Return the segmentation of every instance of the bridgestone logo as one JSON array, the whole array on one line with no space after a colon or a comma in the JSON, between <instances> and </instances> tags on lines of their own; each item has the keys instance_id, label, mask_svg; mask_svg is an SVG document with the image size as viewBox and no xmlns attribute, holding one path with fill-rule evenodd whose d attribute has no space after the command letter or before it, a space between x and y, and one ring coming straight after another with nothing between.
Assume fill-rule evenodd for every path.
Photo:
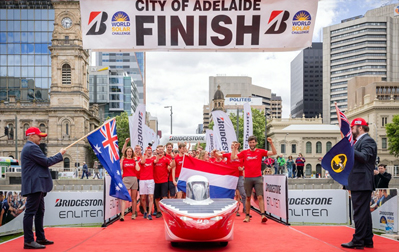
<instances>
[{"instance_id":1,"label":"bridgestone logo","mask_svg":"<svg viewBox=\"0 0 399 252\"><path fill-rule=\"evenodd\" d=\"M222 120L219 118L217 118L217 124L219 131L219 133L221 141L221 146L223 151L228 152L229 152L229 148L228 146L226 134L224 120Z\"/></svg>"},{"instance_id":2,"label":"bridgestone logo","mask_svg":"<svg viewBox=\"0 0 399 252\"><path fill-rule=\"evenodd\" d=\"M71 200L61 199L57 199L55 203L55 207L72 207L77 206L77 207L81 206L85 207L86 206L102 206L103 204L103 200L101 199L83 199Z\"/></svg>"},{"instance_id":3,"label":"bridgestone logo","mask_svg":"<svg viewBox=\"0 0 399 252\"><path fill-rule=\"evenodd\" d=\"M266 184L266 192L274 193L279 194L281 194L281 185Z\"/></svg>"},{"instance_id":4,"label":"bridgestone logo","mask_svg":"<svg viewBox=\"0 0 399 252\"><path fill-rule=\"evenodd\" d=\"M250 114L248 113L246 113L246 124L245 133L244 142L247 148L248 145L249 131L249 126Z\"/></svg>"},{"instance_id":5,"label":"bridgestone logo","mask_svg":"<svg viewBox=\"0 0 399 252\"><path fill-rule=\"evenodd\" d=\"M212 151L214 149L214 145L213 134L211 134L209 135L210 139L210 150Z\"/></svg>"},{"instance_id":6,"label":"bridgestone logo","mask_svg":"<svg viewBox=\"0 0 399 252\"><path fill-rule=\"evenodd\" d=\"M141 149L142 152L144 150L143 137L142 118L143 120L142 115L142 114L140 111L138 114L138 144L140 145Z\"/></svg>"},{"instance_id":7,"label":"bridgestone logo","mask_svg":"<svg viewBox=\"0 0 399 252\"><path fill-rule=\"evenodd\" d=\"M172 141L205 141L205 136L171 136L169 140Z\"/></svg>"}]
</instances>

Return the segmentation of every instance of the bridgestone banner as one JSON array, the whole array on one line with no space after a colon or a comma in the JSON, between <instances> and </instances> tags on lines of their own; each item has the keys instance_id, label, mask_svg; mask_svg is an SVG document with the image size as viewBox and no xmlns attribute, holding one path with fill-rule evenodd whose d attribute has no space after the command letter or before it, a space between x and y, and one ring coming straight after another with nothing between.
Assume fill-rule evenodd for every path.
<instances>
[{"instance_id":1,"label":"bridgestone banner","mask_svg":"<svg viewBox=\"0 0 399 252\"><path fill-rule=\"evenodd\" d=\"M148 146L148 142L145 142L146 138L146 132L144 128L145 124L146 113L146 109L145 105L141 104L139 105L138 105L135 112L133 116L128 116L129 120L130 140L130 147L131 145L134 149L134 146L138 145L142 148L142 153L147 146ZM121 143L125 140L120 140Z\"/></svg>"},{"instance_id":2,"label":"bridgestone banner","mask_svg":"<svg viewBox=\"0 0 399 252\"><path fill-rule=\"evenodd\" d=\"M214 137L213 130L211 130L207 129L206 132L206 146L205 150L209 152L213 151L215 148L215 141Z\"/></svg>"},{"instance_id":3,"label":"bridgestone banner","mask_svg":"<svg viewBox=\"0 0 399 252\"><path fill-rule=\"evenodd\" d=\"M345 190L328 190L325 189L321 190L288 190L289 217L290 223L307 223L330 224L348 224L349 220L349 203L348 192Z\"/></svg>"},{"instance_id":4,"label":"bridgestone banner","mask_svg":"<svg viewBox=\"0 0 399 252\"><path fill-rule=\"evenodd\" d=\"M229 117L226 113L222 111L217 110L212 112L212 116L214 124L213 131L213 135L215 139L216 147L219 151L230 152L231 152L231 145L233 141L237 141L236 135L235 132L234 127Z\"/></svg>"},{"instance_id":5,"label":"bridgestone banner","mask_svg":"<svg viewBox=\"0 0 399 252\"><path fill-rule=\"evenodd\" d=\"M248 140L249 136L253 135L253 129L252 114L251 107L249 103L245 103L243 107L244 107L244 118L243 137L243 148L244 150L249 149L249 147Z\"/></svg>"},{"instance_id":6,"label":"bridgestone banner","mask_svg":"<svg viewBox=\"0 0 399 252\"><path fill-rule=\"evenodd\" d=\"M221 50L234 51L287 51L298 50L311 46L318 4L318 0L221 0L162 0L158 1L142 0L80 0L83 47L87 49L108 51L113 50L145 51L156 50L217 51Z\"/></svg>"},{"instance_id":7,"label":"bridgestone banner","mask_svg":"<svg viewBox=\"0 0 399 252\"><path fill-rule=\"evenodd\" d=\"M370 209L372 217L373 229L382 230L387 233L398 232L398 225L399 221L398 220L399 216L398 213L399 209L398 202L398 189L390 189L378 189L372 193L372 198L370 204Z\"/></svg>"},{"instance_id":8,"label":"bridgestone banner","mask_svg":"<svg viewBox=\"0 0 399 252\"><path fill-rule=\"evenodd\" d=\"M263 178L264 202L265 207L265 211L275 217L287 223L288 223L288 216L287 211L288 213L287 196L287 177L284 175L264 175Z\"/></svg>"}]
</instances>

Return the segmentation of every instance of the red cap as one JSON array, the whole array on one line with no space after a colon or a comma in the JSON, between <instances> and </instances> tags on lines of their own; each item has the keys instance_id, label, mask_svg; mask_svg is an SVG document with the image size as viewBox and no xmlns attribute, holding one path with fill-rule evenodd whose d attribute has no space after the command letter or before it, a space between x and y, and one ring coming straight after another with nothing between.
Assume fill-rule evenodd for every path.
<instances>
[{"instance_id":1,"label":"red cap","mask_svg":"<svg viewBox=\"0 0 399 252\"><path fill-rule=\"evenodd\" d=\"M356 126L354 125L364 126L368 126L368 123L362 118L355 118L351 123L351 127Z\"/></svg>"},{"instance_id":2,"label":"red cap","mask_svg":"<svg viewBox=\"0 0 399 252\"><path fill-rule=\"evenodd\" d=\"M46 137L47 135L47 133L41 133L39 129L40 128L33 127L31 127L27 129L25 133L26 136L33 135L39 135L41 137Z\"/></svg>"}]
</instances>

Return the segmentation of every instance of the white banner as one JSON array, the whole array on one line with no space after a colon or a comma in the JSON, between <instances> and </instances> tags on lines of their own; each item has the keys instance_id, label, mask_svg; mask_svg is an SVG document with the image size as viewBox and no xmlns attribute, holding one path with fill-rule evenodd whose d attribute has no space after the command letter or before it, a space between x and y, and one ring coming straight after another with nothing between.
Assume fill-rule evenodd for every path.
<instances>
[{"instance_id":1,"label":"white banner","mask_svg":"<svg viewBox=\"0 0 399 252\"><path fill-rule=\"evenodd\" d=\"M107 220L112 218L121 213L122 209L122 200L116 198L109 195L110 184L111 182L111 178L108 174L105 177L105 198L104 202L105 206L104 209L105 211L104 216L104 220ZM127 201L125 201L125 210L130 207L131 207L131 202ZM129 189L129 193L130 195L130 191Z\"/></svg>"},{"instance_id":2,"label":"white banner","mask_svg":"<svg viewBox=\"0 0 399 252\"><path fill-rule=\"evenodd\" d=\"M215 143L214 139L213 130L207 129L206 132L206 146L205 150L210 153L211 151L215 149L215 144L213 143Z\"/></svg>"},{"instance_id":3,"label":"white banner","mask_svg":"<svg viewBox=\"0 0 399 252\"><path fill-rule=\"evenodd\" d=\"M227 97L229 98L225 98L224 106L225 105L245 105L243 104L248 103L251 105L262 105L262 98L246 97Z\"/></svg>"},{"instance_id":4,"label":"white banner","mask_svg":"<svg viewBox=\"0 0 399 252\"><path fill-rule=\"evenodd\" d=\"M23 231L23 220L26 201L26 197L22 197L19 191L12 191L0 190L3 196L3 200L0 203L0 218L3 212L2 218L0 220L0 236L8 235L11 234L21 232Z\"/></svg>"},{"instance_id":5,"label":"white banner","mask_svg":"<svg viewBox=\"0 0 399 252\"><path fill-rule=\"evenodd\" d=\"M253 129L252 114L251 107L249 103L245 103L244 106L244 118L243 137L243 148L244 150L249 149L248 140L249 136L253 135Z\"/></svg>"},{"instance_id":6,"label":"white banner","mask_svg":"<svg viewBox=\"0 0 399 252\"><path fill-rule=\"evenodd\" d=\"M145 147L147 147L149 142L145 142L145 133L144 129L146 114L146 108L144 104L139 104L137 107L135 112L133 116L129 116L129 120L130 140L130 144L134 149L134 146L139 145L141 148L143 153Z\"/></svg>"},{"instance_id":7,"label":"white banner","mask_svg":"<svg viewBox=\"0 0 399 252\"><path fill-rule=\"evenodd\" d=\"M44 199L45 205L44 225L47 226L70 225L75 224L92 224L103 223L104 217L104 206L103 191L87 191L83 192L65 191L54 191L48 193Z\"/></svg>"},{"instance_id":8,"label":"white banner","mask_svg":"<svg viewBox=\"0 0 399 252\"><path fill-rule=\"evenodd\" d=\"M348 218L349 214L349 200L347 190L328 190L324 189L322 190L288 190L289 216L290 223L308 223L331 224L346 224L349 222Z\"/></svg>"},{"instance_id":9,"label":"white banner","mask_svg":"<svg viewBox=\"0 0 399 252\"><path fill-rule=\"evenodd\" d=\"M144 146L148 146L149 143L153 144L152 145L152 150L155 150L159 143L158 140L157 134L151 128L144 124L144 126L143 124L145 134L144 135Z\"/></svg>"},{"instance_id":10,"label":"white banner","mask_svg":"<svg viewBox=\"0 0 399 252\"><path fill-rule=\"evenodd\" d=\"M202 143L206 143L206 135L204 134L187 134L183 135L164 135L161 140L160 143L160 144L165 145L169 142L174 143L182 143L187 142L198 143L198 142Z\"/></svg>"},{"instance_id":11,"label":"white banner","mask_svg":"<svg viewBox=\"0 0 399 252\"><path fill-rule=\"evenodd\" d=\"M283 219L284 221L288 222L287 209L287 177L284 175L264 175L263 178L264 202L266 212L272 214L274 217Z\"/></svg>"},{"instance_id":12,"label":"white banner","mask_svg":"<svg viewBox=\"0 0 399 252\"><path fill-rule=\"evenodd\" d=\"M232 123L230 119L226 113L222 111L217 110L212 112L212 116L214 124L213 131L216 144L216 148L220 151L231 152L231 144L233 141L237 141L237 140L234 128Z\"/></svg>"},{"instance_id":13,"label":"white banner","mask_svg":"<svg viewBox=\"0 0 399 252\"><path fill-rule=\"evenodd\" d=\"M372 217L373 229L383 230L387 233L394 232L398 232L398 217L399 219L398 210L398 202L397 189L378 189L373 192L370 207Z\"/></svg>"},{"instance_id":14,"label":"white banner","mask_svg":"<svg viewBox=\"0 0 399 252\"><path fill-rule=\"evenodd\" d=\"M145 51L154 50L180 50L203 51L227 50L234 51L290 51L299 50L311 46L318 4L318 0L303 0L299 2L288 0L224 0L220 1L178 0L148 1L116 0L80 0L83 45L85 49L108 51L113 50Z\"/></svg>"}]
</instances>

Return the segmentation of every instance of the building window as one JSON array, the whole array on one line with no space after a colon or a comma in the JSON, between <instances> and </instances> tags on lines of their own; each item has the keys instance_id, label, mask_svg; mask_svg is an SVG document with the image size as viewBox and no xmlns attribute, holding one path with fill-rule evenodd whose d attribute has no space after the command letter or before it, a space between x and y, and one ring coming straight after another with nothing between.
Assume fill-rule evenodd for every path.
<instances>
[{"instance_id":1,"label":"building window","mask_svg":"<svg viewBox=\"0 0 399 252\"><path fill-rule=\"evenodd\" d=\"M70 167L70 160L67 156L65 159L64 157L64 169L69 169Z\"/></svg>"},{"instance_id":2,"label":"building window","mask_svg":"<svg viewBox=\"0 0 399 252\"><path fill-rule=\"evenodd\" d=\"M296 153L296 144L292 144L292 151L290 152L295 153Z\"/></svg>"},{"instance_id":3,"label":"building window","mask_svg":"<svg viewBox=\"0 0 399 252\"><path fill-rule=\"evenodd\" d=\"M29 124L25 123L27 124L24 124L23 128L24 130L23 132L24 138L25 139L29 138L25 135L25 133L29 127Z\"/></svg>"},{"instance_id":4,"label":"building window","mask_svg":"<svg viewBox=\"0 0 399 252\"><path fill-rule=\"evenodd\" d=\"M331 147L332 149L332 144L329 140L326 144L326 152L330 151Z\"/></svg>"},{"instance_id":5,"label":"building window","mask_svg":"<svg viewBox=\"0 0 399 252\"><path fill-rule=\"evenodd\" d=\"M389 117L382 117L382 127L386 127L385 126L387 123L387 118Z\"/></svg>"},{"instance_id":6,"label":"building window","mask_svg":"<svg viewBox=\"0 0 399 252\"><path fill-rule=\"evenodd\" d=\"M70 85L71 83L71 68L69 64L64 64L62 67L62 84L65 84Z\"/></svg>"},{"instance_id":7,"label":"building window","mask_svg":"<svg viewBox=\"0 0 399 252\"><path fill-rule=\"evenodd\" d=\"M69 44L70 43L69 40L69 36L65 36L65 42L64 40L65 44Z\"/></svg>"},{"instance_id":8,"label":"building window","mask_svg":"<svg viewBox=\"0 0 399 252\"><path fill-rule=\"evenodd\" d=\"M70 122L67 120L65 120L62 124L62 135L65 136L70 136L71 134Z\"/></svg>"},{"instance_id":9,"label":"building window","mask_svg":"<svg viewBox=\"0 0 399 252\"><path fill-rule=\"evenodd\" d=\"M312 153L312 146L311 142L307 142L306 145L306 153Z\"/></svg>"},{"instance_id":10,"label":"building window","mask_svg":"<svg viewBox=\"0 0 399 252\"><path fill-rule=\"evenodd\" d=\"M382 138L382 149L387 149L387 138Z\"/></svg>"},{"instance_id":11,"label":"building window","mask_svg":"<svg viewBox=\"0 0 399 252\"><path fill-rule=\"evenodd\" d=\"M40 126L39 127L41 132L45 133L46 131L45 124L40 124Z\"/></svg>"},{"instance_id":12,"label":"building window","mask_svg":"<svg viewBox=\"0 0 399 252\"><path fill-rule=\"evenodd\" d=\"M312 170L312 165L308 163L309 164L306 164L305 176L311 176Z\"/></svg>"},{"instance_id":13,"label":"building window","mask_svg":"<svg viewBox=\"0 0 399 252\"><path fill-rule=\"evenodd\" d=\"M285 155L286 151L285 148L286 150L285 146L286 148L285 144L281 144L281 153L284 153Z\"/></svg>"},{"instance_id":14,"label":"building window","mask_svg":"<svg viewBox=\"0 0 399 252\"><path fill-rule=\"evenodd\" d=\"M316 145L316 153L322 153L322 146L321 142L317 142Z\"/></svg>"},{"instance_id":15,"label":"building window","mask_svg":"<svg viewBox=\"0 0 399 252\"><path fill-rule=\"evenodd\" d=\"M14 138L14 128L13 124L9 124L8 127L8 138L9 140L13 140Z\"/></svg>"}]
</instances>

